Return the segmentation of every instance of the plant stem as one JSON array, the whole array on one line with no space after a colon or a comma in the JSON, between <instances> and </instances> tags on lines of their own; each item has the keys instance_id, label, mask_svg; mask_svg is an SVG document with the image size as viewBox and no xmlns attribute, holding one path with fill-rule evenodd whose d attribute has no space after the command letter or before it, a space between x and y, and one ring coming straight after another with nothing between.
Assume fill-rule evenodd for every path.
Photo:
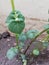
<instances>
[{"instance_id":1,"label":"plant stem","mask_svg":"<svg viewBox=\"0 0 49 65\"><path fill-rule=\"evenodd\" d=\"M19 36L20 35L16 34L16 45L17 43L16 48L18 45L18 40ZM19 49L19 48L18 47L18 49Z\"/></svg>"},{"instance_id":2,"label":"plant stem","mask_svg":"<svg viewBox=\"0 0 49 65\"><path fill-rule=\"evenodd\" d=\"M35 38L31 40L30 45L28 45L28 46L24 53L25 54L31 45L32 43L33 42L43 33L49 29L48 27L47 29L45 29L38 34Z\"/></svg>"},{"instance_id":3,"label":"plant stem","mask_svg":"<svg viewBox=\"0 0 49 65\"><path fill-rule=\"evenodd\" d=\"M11 0L12 10L13 11L15 11L14 0Z\"/></svg>"}]
</instances>

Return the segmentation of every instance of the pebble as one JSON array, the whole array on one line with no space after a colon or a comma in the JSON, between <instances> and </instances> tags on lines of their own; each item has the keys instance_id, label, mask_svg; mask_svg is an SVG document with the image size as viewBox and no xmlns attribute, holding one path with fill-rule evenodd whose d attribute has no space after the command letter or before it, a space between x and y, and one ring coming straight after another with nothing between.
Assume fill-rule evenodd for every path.
<instances>
[{"instance_id":1,"label":"pebble","mask_svg":"<svg viewBox=\"0 0 49 65\"><path fill-rule=\"evenodd\" d=\"M11 39L7 39L8 43Z\"/></svg>"},{"instance_id":2,"label":"pebble","mask_svg":"<svg viewBox=\"0 0 49 65\"><path fill-rule=\"evenodd\" d=\"M16 43L12 43L14 44L15 47L16 45Z\"/></svg>"},{"instance_id":3,"label":"pebble","mask_svg":"<svg viewBox=\"0 0 49 65\"><path fill-rule=\"evenodd\" d=\"M7 45L10 47L10 44Z\"/></svg>"},{"instance_id":4,"label":"pebble","mask_svg":"<svg viewBox=\"0 0 49 65\"><path fill-rule=\"evenodd\" d=\"M24 49L21 49L22 54L24 51Z\"/></svg>"},{"instance_id":5,"label":"pebble","mask_svg":"<svg viewBox=\"0 0 49 65\"><path fill-rule=\"evenodd\" d=\"M16 60L17 63L19 60Z\"/></svg>"}]
</instances>

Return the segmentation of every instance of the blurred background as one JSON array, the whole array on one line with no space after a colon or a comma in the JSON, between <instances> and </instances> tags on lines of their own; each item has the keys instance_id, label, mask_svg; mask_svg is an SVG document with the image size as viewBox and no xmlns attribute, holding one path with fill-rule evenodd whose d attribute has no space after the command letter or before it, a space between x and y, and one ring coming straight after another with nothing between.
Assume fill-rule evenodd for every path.
<instances>
[{"instance_id":1,"label":"blurred background","mask_svg":"<svg viewBox=\"0 0 49 65\"><path fill-rule=\"evenodd\" d=\"M16 9L20 10L20 12L21 10L23 14L28 17L41 18L47 19L49 17L48 13L49 5L49 0L13 0L15 1L15 5ZM11 5L10 0L0 0L0 14L8 15L11 10Z\"/></svg>"},{"instance_id":2,"label":"blurred background","mask_svg":"<svg viewBox=\"0 0 49 65\"><path fill-rule=\"evenodd\" d=\"M46 20L47 21L49 17L48 10L49 10L49 0L14 0L15 1L15 7L17 10L20 10L24 14L25 17L34 18L37 20L39 19L39 20ZM4 23L8 14L10 13L11 10L11 3L10 0L0 0L0 24L2 24L4 26L5 23ZM34 24L37 23L35 20ZM0 28L0 31L3 30ZM3 21L4 21L4 22ZM3 23L2 22L3 22Z\"/></svg>"}]
</instances>

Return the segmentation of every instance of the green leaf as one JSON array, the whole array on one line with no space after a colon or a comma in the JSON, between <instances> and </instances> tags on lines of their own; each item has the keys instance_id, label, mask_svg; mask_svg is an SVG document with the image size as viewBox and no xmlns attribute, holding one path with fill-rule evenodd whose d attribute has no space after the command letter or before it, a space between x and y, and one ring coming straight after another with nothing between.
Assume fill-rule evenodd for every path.
<instances>
[{"instance_id":1,"label":"green leaf","mask_svg":"<svg viewBox=\"0 0 49 65\"><path fill-rule=\"evenodd\" d=\"M23 60L27 59L26 58L24 54L21 54L22 61Z\"/></svg>"},{"instance_id":2,"label":"green leaf","mask_svg":"<svg viewBox=\"0 0 49 65\"><path fill-rule=\"evenodd\" d=\"M25 17L18 11L14 11L16 12L11 12L7 18L6 23L10 31L17 34L21 34L21 33L23 30L25 26L25 21L24 23Z\"/></svg>"},{"instance_id":3,"label":"green leaf","mask_svg":"<svg viewBox=\"0 0 49 65\"><path fill-rule=\"evenodd\" d=\"M49 24L45 24L47 25L44 25L44 29L48 29L49 28Z\"/></svg>"},{"instance_id":4,"label":"green leaf","mask_svg":"<svg viewBox=\"0 0 49 65\"><path fill-rule=\"evenodd\" d=\"M19 39L21 42L25 42L27 39L26 34L24 32L20 34Z\"/></svg>"},{"instance_id":5,"label":"green leaf","mask_svg":"<svg viewBox=\"0 0 49 65\"><path fill-rule=\"evenodd\" d=\"M12 22L11 24L10 23L8 27L10 31L17 34L21 34L22 31L24 29L24 26L25 26L24 22ZM11 25L11 24L13 24Z\"/></svg>"},{"instance_id":6,"label":"green leaf","mask_svg":"<svg viewBox=\"0 0 49 65\"><path fill-rule=\"evenodd\" d=\"M35 36L40 32L36 30L29 30L29 32L28 30L26 34L27 38L31 39L36 37Z\"/></svg>"},{"instance_id":7,"label":"green leaf","mask_svg":"<svg viewBox=\"0 0 49 65\"><path fill-rule=\"evenodd\" d=\"M18 48L17 47L13 47L13 49L14 53L18 54L19 52Z\"/></svg>"},{"instance_id":8,"label":"green leaf","mask_svg":"<svg viewBox=\"0 0 49 65\"><path fill-rule=\"evenodd\" d=\"M19 47L21 50L24 46L24 43L22 42L19 43Z\"/></svg>"},{"instance_id":9,"label":"green leaf","mask_svg":"<svg viewBox=\"0 0 49 65\"><path fill-rule=\"evenodd\" d=\"M18 49L15 47L11 47L7 52L7 54L6 55L9 60L13 59L14 58L17 53L18 55Z\"/></svg>"},{"instance_id":10,"label":"green leaf","mask_svg":"<svg viewBox=\"0 0 49 65\"><path fill-rule=\"evenodd\" d=\"M43 46L46 47L48 47L49 43L49 42L43 42Z\"/></svg>"},{"instance_id":11,"label":"green leaf","mask_svg":"<svg viewBox=\"0 0 49 65\"><path fill-rule=\"evenodd\" d=\"M40 54L39 50L38 49L34 49L33 52L34 55L37 56Z\"/></svg>"},{"instance_id":12,"label":"green leaf","mask_svg":"<svg viewBox=\"0 0 49 65\"><path fill-rule=\"evenodd\" d=\"M49 34L49 30L48 29L47 34Z\"/></svg>"}]
</instances>

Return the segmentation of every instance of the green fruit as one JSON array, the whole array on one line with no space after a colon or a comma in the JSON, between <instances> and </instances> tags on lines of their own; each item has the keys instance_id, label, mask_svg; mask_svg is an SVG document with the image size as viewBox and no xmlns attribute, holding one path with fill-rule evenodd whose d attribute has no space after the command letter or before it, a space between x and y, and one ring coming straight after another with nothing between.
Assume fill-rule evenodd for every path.
<instances>
[{"instance_id":1,"label":"green fruit","mask_svg":"<svg viewBox=\"0 0 49 65\"><path fill-rule=\"evenodd\" d=\"M25 42L27 39L26 35L24 34L26 33L21 33L19 37L19 39L21 42Z\"/></svg>"},{"instance_id":2,"label":"green fruit","mask_svg":"<svg viewBox=\"0 0 49 65\"><path fill-rule=\"evenodd\" d=\"M33 55L38 56L40 53L38 49L34 49L33 51Z\"/></svg>"},{"instance_id":3,"label":"green fruit","mask_svg":"<svg viewBox=\"0 0 49 65\"><path fill-rule=\"evenodd\" d=\"M9 60L10 60L14 58L17 53L18 55L18 49L14 47L11 47L7 52L7 54L6 55Z\"/></svg>"},{"instance_id":4,"label":"green fruit","mask_svg":"<svg viewBox=\"0 0 49 65\"><path fill-rule=\"evenodd\" d=\"M24 23L25 17L20 13L22 12L16 11L15 12L11 12L7 18L6 23L10 31L17 34L21 34L21 33L23 30L25 26L25 21Z\"/></svg>"}]
</instances>

